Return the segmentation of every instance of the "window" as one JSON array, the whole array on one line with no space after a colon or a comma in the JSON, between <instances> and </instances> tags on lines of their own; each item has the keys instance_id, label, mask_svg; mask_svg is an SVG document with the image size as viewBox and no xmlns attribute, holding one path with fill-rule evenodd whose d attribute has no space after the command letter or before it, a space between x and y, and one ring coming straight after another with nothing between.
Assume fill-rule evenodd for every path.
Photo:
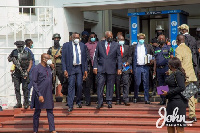
<instances>
[{"instance_id":1,"label":"window","mask_svg":"<svg viewBox=\"0 0 200 133\"><path fill-rule=\"evenodd\" d=\"M35 0L19 0L19 6L35 6ZM23 8L23 13L29 13L30 13L30 8ZM31 9L31 13L35 13L34 12L34 10L32 7ZM22 8L19 8L19 12L21 12L22 14Z\"/></svg>"}]
</instances>

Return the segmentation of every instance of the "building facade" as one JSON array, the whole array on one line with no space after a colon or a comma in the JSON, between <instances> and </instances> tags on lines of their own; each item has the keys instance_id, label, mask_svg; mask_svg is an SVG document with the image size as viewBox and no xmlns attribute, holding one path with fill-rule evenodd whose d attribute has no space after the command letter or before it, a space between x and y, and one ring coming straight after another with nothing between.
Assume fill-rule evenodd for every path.
<instances>
[{"instance_id":1,"label":"building facade","mask_svg":"<svg viewBox=\"0 0 200 133\"><path fill-rule=\"evenodd\" d=\"M191 34L195 34L195 28L200 27L200 12L198 9L200 5L200 1L198 0L143 0L139 1L135 0L78 0L74 1L70 0L29 0L31 1L23 0L14 0L10 1L0 0L1 4L0 9L0 58L1 62L0 67L0 104L7 103L7 106L12 106L16 103L14 89L10 73L10 68L12 64L7 61L7 58L10 53L15 47L14 42L18 40L24 40L30 38L34 41L34 45L33 52L35 55L37 65L39 63L41 54L47 52L47 50L53 43L51 38L54 32L61 34L61 45L65 42L69 41L69 35L73 32L78 32L80 33L85 30L95 32L100 40L104 36L104 32L108 30L113 31L115 37L118 31L122 31L127 39L129 39L129 31L130 27L128 13L137 12L145 12L167 10L183 10L189 13L187 21L190 28ZM142 17L140 20L140 31L146 34L148 41L155 36L155 29L156 25L162 25L166 31L166 35L169 35L168 16L155 15L154 16Z\"/></svg>"}]
</instances>

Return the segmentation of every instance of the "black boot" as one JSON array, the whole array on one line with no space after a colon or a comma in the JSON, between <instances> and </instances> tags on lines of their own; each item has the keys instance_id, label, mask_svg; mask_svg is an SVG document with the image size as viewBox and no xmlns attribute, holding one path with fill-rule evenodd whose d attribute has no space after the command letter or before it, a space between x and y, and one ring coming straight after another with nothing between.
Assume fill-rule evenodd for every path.
<instances>
[{"instance_id":1,"label":"black boot","mask_svg":"<svg viewBox=\"0 0 200 133\"><path fill-rule=\"evenodd\" d=\"M22 108L22 104L18 103L12 108Z\"/></svg>"},{"instance_id":2,"label":"black boot","mask_svg":"<svg viewBox=\"0 0 200 133\"><path fill-rule=\"evenodd\" d=\"M12 108L22 108L21 100L21 96L18 96L17 99L17 104Z\"/></svg>"},{"instance_id":3,"label":"black boot","mask_svg":"<svg viewBox=\"0 0 200 133\"><path fill-rule=\"evenodd\" d=\"M26 109L30 106L28 98L25 98L24 107L24 109Z\"/></svg>"}]
</instances>

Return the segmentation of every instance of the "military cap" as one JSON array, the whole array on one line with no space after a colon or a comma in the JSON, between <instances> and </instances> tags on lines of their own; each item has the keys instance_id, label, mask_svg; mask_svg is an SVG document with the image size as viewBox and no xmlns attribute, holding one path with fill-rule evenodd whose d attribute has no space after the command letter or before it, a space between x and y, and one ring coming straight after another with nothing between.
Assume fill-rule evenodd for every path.
<instances>
[{"instance_id":1,"label":"military cap","mask_svg":"<svg viewBox=\"0 0 200 133\"><path fill-rule=\"evenodd\" d=\"M24 46L25 44L25 42L23 41L16 41L14 44L14 45L19 46Z\"/></svg>"},{"instance_id":2,"label":"military cap","mask_svg":"<svg viewBox=\"0 0 200 133\"><path fill-rule=\"evenodd\" d=\"M60 34L56 33L54 35L53 33L52 40L54 40L54 38L60 38L61 40L61 38Z\"/></svg>"},{"instance_id":3,"label":"military cap","mask_svg":"<svg viewBox=\"0 0 200 133\"><path fill-rule=\"evenodd\" d=\"M159 30L164 30L161 25L157 25L156 27L156 31Z\"/></svg>"},{"instance_id":4,"label":"military cap","mask_svg":"<svg viewBox=\"0 0 200 133\"><path fill-rule=\"evenodd\" d=\"M183 30L184 29L189 31L189 26L186 24L183 24L177 28Z\"/></svg>"}]
</instances>

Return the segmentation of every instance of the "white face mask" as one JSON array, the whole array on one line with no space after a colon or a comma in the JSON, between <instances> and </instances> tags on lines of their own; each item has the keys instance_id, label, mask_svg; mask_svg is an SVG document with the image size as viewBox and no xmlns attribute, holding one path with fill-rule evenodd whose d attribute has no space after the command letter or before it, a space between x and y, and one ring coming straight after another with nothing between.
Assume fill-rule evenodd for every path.
<instances>
[{"instance_id":1,"label":"white face mask","mask_svg":"<svg viewBox=\"0 0 200 133\"><path fill-rule=\"evenodd\" d=\"M120 45L124 45L125 41L119 41L119 43Z\"/></svg>"},{"instance_id":2,"label":"white face mask","mask_svg":"<svg viewBox=\"0 0 200 133\"><path fill-rule=\"evenodd\" d=\"M79 43L79 39L74 39L74 43L77 44Z\"/></svg>"},{"instance_id":3,"label":"white face mask","mask_svg":"<svg viewBox=\"0 0 200 133\"><path fill-rule=\"evenodd\" d=\"M51 65L52 64L52 60L47 60L47 65Z\"/></svg>"}]
</instances>

